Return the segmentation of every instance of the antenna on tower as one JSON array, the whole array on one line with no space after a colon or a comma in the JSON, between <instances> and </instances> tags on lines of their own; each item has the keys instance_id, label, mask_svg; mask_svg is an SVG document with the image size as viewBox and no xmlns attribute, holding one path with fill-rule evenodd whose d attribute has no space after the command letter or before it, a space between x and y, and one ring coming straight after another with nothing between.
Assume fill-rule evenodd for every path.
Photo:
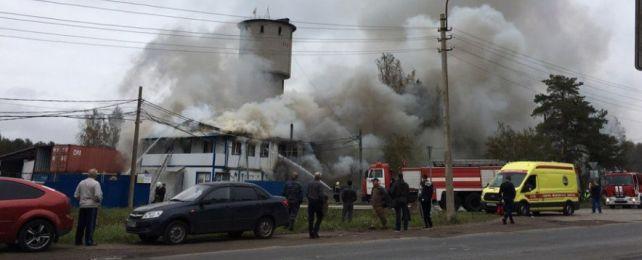
<instances>
[{"instance_id":1,"label":"antenna on tower","mask_svg":"<svg viewBox=\"0 0 642 260\"><path fill-rule=\"evenodd\" d=\"M266 17L264 18L269 19L270 19L270 16L269 7L268 5L266 13Z\"/></svg>"},{"instance_id":2,"label":"antenna on tower","mask_svg":"<svg viewBox=\"0 0 642 260\"><path fill-rule=\"evenodd\" d=\"M256 14L257 12L257 8L255 7L252 13L253 14L253 18L257 18Z\"/></svg>"}]
</instances>

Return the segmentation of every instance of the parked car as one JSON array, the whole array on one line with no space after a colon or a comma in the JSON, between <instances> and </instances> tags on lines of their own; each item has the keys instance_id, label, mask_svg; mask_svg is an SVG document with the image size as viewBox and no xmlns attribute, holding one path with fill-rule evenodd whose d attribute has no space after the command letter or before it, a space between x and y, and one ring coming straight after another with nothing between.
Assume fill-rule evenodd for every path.
<instances>
[{"instance_id":1,"label":"parked car","mask_svg":"<svg viewBox=\"0 0 642 260\"><path fill-rule=\"evenodd\" d=\"M48 187L21 179L0 177L0 222L0 243L6 243L11 247L18 247L25 251L41 251L45 250L60 237L71 231L73 224L73 219L71 215L71 205L68 198L62 193Z\"/></svg>"},{"instance_id":2,"label":"parked car","mask_svg":"<svg viewBox=\"0 0 642 260\"><path fill-rule=\"evenodd\" d=\"M212 182L199 184L191 187L180 193L167 202L157 203L137 208L130 214L126 222L126 232L137 234L143 242L155 241L162 237L163 241L168 244L178 244L183 242L189 234L222 233L227 233L232 237L240 237L243 232L252 230L258 238L271 238L276 227L288 225L287 201L285 198L271 195L262 188L256 185L248 183L222 182Z\"/></svg>"}]
</instances>

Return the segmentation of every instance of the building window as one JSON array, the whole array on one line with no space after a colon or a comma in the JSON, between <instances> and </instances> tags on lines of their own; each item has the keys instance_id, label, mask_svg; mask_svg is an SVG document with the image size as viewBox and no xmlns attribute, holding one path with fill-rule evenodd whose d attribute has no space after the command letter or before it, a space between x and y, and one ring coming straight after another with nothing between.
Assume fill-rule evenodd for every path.
<instances>
[{"instance_id":1,"label":"building window","mask_svg":"<svg viewBox=\"0 0 642 260\"><path fill-rule=\"evenodd\" d=\"M213 151L213 141L207 140L206 139L203 143L203 153L212 153Z\"/></svg>"},{"instance_id":2,"label":"building window","mask_svg":"<svg viewBox=\"0 0 642 260\"><path fill-rule=\"evenodd\" d=\"M262 24L260 28L260 33L264 33L264 27Z\"/></svg>"},{"instance_id":3,"label":"building window","mask_svg":"<svg viewBox=\"0 0 642 260\"><path fill-rule=\"evenodd\" d=\"M260 152L260 157L264 157L262 158L268 157L269 153L269 143L261 143Z\"/></svg>"},{"instance_id":4,"label":"building window","mask_svg":"<svg viewBox=\"0 0 642 260\"><path fill-rule=\"evenodd\" d=\"M247 152L248 156L250 157L254 157L255 155L256 145L253 143L248 143Z\"/></svg>"},{"instance_id":5,"label":"building window","mask_svg":"<svg viewBox=\"0 0 642 260\"><path fill-rule=\"evenodd\" d=\"M181 153L191 153L192 141L191 139L179 139L178 142L180 147L182 151Z\"/></svg>"},{"instance_id":6,"label":"building window","mask_svg":"<svg viewBox=\"0 0 642 260\"><path fill-rule=\"evenodd\" d=\"M232 149L231 154L234 155L240 155L242 150L241 146L241 142L237 141L233 141L232 144Z\"/></svg>"},{"instance_id":7,"label":"building window","mask_svg":"<svg viewBox=\"0 0 642 260\"><path fill-rule=\"evenodd\" d=\"M282 27L278 27L278 35L281 35L282 33Z\"/></svg>"},{"instance_id":8,"label":"building window","mask_svg":"<svg viewBox=\"0 0 642 260\"><path fill-rule=\"evenodd\" d=\"M196 175L196 184L208 182L212 181L211 180L210 178L211 176L210 172L197 172Z\"/></svg>"}]
</instances>

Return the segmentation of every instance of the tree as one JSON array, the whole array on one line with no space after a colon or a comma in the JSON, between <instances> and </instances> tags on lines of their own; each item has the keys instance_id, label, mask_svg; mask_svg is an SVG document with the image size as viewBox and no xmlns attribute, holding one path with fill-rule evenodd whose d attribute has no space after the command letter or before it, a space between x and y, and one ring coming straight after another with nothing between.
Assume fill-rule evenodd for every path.
<instances>
[{"instance_id":1,"label":"tree","mask_svg":"<svg viewBox=\"0 0 642 260\"><path fill-rule=\"evenodd\" d=\"M399 135L395 134L388 138L384 147L384 157L385 161L389 163L391 171L397 171L404 166L404 163L412 163L414 160L414 151L415 142L411 136Z\"/></svg>"},{"instance_id":2,"label":"tree","mask_svg":"<svg viewBox=\"0 0 642 260\"><path fill-rule=\"evenodd\" d=\"M579 92L579 88L584 84L575 78L570 78L560 75L550 75L548 79L543 81L547 86L547 93L536 95L534 101L537 105L532 114L533 117L539 117L544 120L536 126L536 132L551 141L551 146L556 153L555 159L560 161L578 163L589 161L595 161L604 166L613 166L620 148L617 138L601 132L607 122L607 111L595 109Z\"/></svg>"},{"instance_id":3,"label":"tree","mask_svg":"<svg viewBox=\"0 0 642 260\"><path fill-rule=\"evenodd\" d=\"M118 107L116 107L111 114L107 116L95 109L90 113L81 126L81 130L77 137L79 144L86 146L101 146L116 147L120 138L121 127L124 120L122 110Z\"/></svg>"},{"instance_id":4,"label":"tree","mask_svg":"<svg viewBox=\"0 0 642 260\"><path fill-rule=\"evenodd\" d=\"M534 161L541 161L552 160L552 149L550 145L550 141L543 136L539 134L532 128L527 128L519 132L517 132L509 126L499 121L497 131L494 136L489 137L486 143L486 153L487 157L506 161L519 161L523 160Z\"/></svg>"},{"instance_id":5,"label":"tree","mask_svg":"<svg viewBox=\"0 0 642 260\"><path fill-rule=\"evenodd\" d=\"M394 57L394 55L390 53L383 53L381 57L376 60L376 62L379 72L379 80L384 84L388 86L393 89L396 93L400 94L404 93L407 85L411 83L415 83L420 84L421 82L416 79L415 71L413 70L410 74L406 75L403 70L400 61Z\"/></svg>"}]
</instances>

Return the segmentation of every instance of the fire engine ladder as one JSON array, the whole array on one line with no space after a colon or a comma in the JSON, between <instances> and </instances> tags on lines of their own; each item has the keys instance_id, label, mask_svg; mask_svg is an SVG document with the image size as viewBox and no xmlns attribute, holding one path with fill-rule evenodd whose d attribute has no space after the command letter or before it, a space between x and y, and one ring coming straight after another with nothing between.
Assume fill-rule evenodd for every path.
<instances>
[{"instance_id":1,"label":"fire engine ladder","mask_svg":"<svg viewBox=\"0 0 642 260\"><path fill-rule=\"evenodd\" d=\"M149 197L154 199L155 193L155 189L153 189L163 173L165 173L168 164L172 157L173 153L173 149L169 148L163 162L157 171L157 173L150 185L150 194L153 194Z\"/></svg>"}]
</instances>

